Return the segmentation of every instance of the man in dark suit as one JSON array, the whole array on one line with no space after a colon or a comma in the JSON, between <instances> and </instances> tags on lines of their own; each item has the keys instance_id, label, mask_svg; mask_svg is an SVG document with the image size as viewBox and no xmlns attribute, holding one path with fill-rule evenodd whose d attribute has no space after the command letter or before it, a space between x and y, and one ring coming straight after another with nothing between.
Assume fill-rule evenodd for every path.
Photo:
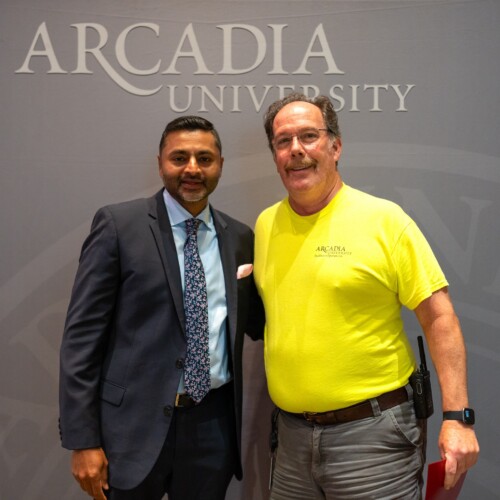
<instances>
[{"instance_id":1,"label":"man in dark suit","mask_svg":"<svg viewBox=\"0 0 500 500\"><path fill-rule=\"evenodd\" d=\"M60 433L63 447L72 450L72 473L83 489L95 498L150 500L162 498L167 492L170 500L223 499L233 474L241 479L242 359L243 337L245 332L255 339L262 337L264 320L263 309L253 281L253 231L248 227L208 205L208 196L216 187L222 171L223 160L219 136L211 123L200 117L179 117L168 124L161 138L158 166L165 188L152 197L104 207L97 212L90 233L83 246L67 317L61 349L60 394ZM202 397L186 386L189 337L186 332L187 314L184 267L188 219L200 219L197 245L204 272L208 302L208 394Z\"/></svg>"}]
</instances>

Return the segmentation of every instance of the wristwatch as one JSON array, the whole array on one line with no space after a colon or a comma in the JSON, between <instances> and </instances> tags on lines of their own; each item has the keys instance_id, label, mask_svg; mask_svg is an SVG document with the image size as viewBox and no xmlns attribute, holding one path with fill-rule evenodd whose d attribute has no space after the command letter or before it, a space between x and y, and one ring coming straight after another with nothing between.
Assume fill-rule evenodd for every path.
<instances>
[{"instance_id":1,"label":"wristwatch","mask_svg":"<svg viewBox=\"0 0 500 500\"><path fill-rule=\"evenodd\" d=\"M465 424L470 425L474 425L475 421L475 411L471 408L464 408L459 411L449 411L443 412L443 420L456 420L460 421Z\"/></svg>"}]
</instances>

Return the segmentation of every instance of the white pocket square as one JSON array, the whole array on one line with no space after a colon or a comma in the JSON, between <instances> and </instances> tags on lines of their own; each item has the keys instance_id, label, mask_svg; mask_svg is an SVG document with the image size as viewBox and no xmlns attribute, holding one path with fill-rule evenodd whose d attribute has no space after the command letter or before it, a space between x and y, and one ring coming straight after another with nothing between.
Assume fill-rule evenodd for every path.
<instances>
[{"instance_id":1,"label":"white pocket square","mask_svg":"<svg viewBox=\"0 0 500 500\"><path fill-rule=\"evenodd\" d=\"M237 272L237 279L241 279L246 277L250 275L252 273L253 269L253 265L251 264L243 264L238 267Z\"/></svg>"}]
</instances>

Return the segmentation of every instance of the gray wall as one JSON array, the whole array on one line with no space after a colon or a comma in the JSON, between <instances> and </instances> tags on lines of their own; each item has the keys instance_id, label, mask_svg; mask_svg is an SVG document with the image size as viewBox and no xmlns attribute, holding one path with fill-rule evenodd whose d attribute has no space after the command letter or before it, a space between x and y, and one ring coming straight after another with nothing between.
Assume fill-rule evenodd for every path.
<instances>
[{"instance_id":1,"label":"gray wall","mask_svg":"<svg viewBox=\"0 0 500 500\"><path fill-rule=\"evenodd\" d=\"M447 275L468 346L471 405L477 409L477 431L482 449L480 461L467 477L462 498L498 499L500 466L499 401L496 381L500 373L500 316L499 103L500 3L492 0L284 1L193 1L1 0L0 31L0 190L0 498L5 499L85 498L69 473L69 453L59 447L57 425L58 347L79 251L95 210L103 204L153 194L160 186L156 163L157 144L165 123L182 112L205 115L220 129L226 159L222 182L212 200L215 205L252 225L260 210L284 196L266 143L262 125L263 109L291 88L332 95L339 110L345 148L340 168L347 183L401 203L427 235ZM269 404L263 375L261 344L246 343L245 481L232 483L228 499L265 499L268 467L267 442ZM438 460L439 398L436 387L436 415L430 419L429 460ZM408 332L415 346L418 328L411 314L407 314Z\"/></svg>"}]
</instances>

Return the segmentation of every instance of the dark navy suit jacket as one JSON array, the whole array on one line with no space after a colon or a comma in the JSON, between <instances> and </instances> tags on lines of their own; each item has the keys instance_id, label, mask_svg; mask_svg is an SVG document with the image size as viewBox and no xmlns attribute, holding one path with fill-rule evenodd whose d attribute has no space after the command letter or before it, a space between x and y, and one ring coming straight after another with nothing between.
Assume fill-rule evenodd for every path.
<instances>
[{"instance_id":1,"label":"dark navy suit jacket","mask_svg":"<svg viewBox=\"0 0 500 500\"><path fill-rule=\"evenodd\" d=\"M129 489L138 485L151 470L164 443L173 414L176 393L183 370L183 361L186 355L183 297L180 272L173 236L161 191L151 198L135 200L101 208L94 218L90 234L84 243L70 303L61 347L60 388L60 433L63 447L70 449L103 447L108 458L111 486L121 489ZM253 233L249 227L212 208L225 280L228 314L227 327L234 384L235 414L238 446L241 454L242 372L242 352L245 332L255 339L262 338L264 315L252 275L237 280L237 266L253 262ZM241 478L241 458L236 466L236 477Z\"/></svg>"}]
</instances>

